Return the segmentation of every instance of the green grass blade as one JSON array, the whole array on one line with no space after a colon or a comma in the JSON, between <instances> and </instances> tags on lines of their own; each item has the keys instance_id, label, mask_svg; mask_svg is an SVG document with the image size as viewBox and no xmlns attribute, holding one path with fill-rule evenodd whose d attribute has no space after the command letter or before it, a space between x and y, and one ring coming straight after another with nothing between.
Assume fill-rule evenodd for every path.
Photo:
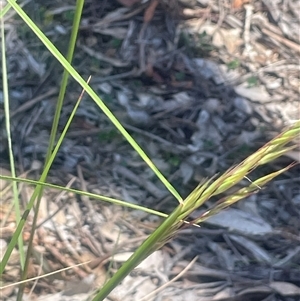
<instances>
[{"instance_id":1,"label":"green grass blade","mask_svg":"<svg viewBox=\"0 0 300 301\"><path fill-rule=\"evenodd\" d=\"M1 8L0 15L1 20L9 10L10 10L11 6L12 5L6 4L4 8L2 10ZM13 0L15 1L17 0Z\"/></svg>"},{"instance_id":2,"label":"green grass blade","mask_svg":"<svg viewBox=\"0 0 300 301\"><path fill-rule=\"evenodd\" d=\"M57 190L64 191L71 193L88 197L92 199L98 200L121 206L132 209L136 210L140 210L145 212L151 214L166 218L169 215L164 213L151 209L138 205L112 198L105 196L99 195L92 193L65 187L53 184L27 179L17 177L15 178L8 176L0 175L0 179L6 180L9 181L21 182L22 183L31 184L36 186L40 185L48 188L52 188Z\"/></svg>"},{"instance_id":3,"label":"green grass blade","mask_svg":"<svg viewBox=\"0 0 300 301\"><path fill-rule=\"evenodd\" d=\"M16 229L7 247L7 249L0 264L0 276L2 275L6 265L14 248L16 245L19 237L24 226L29 213L33 206L35 200L39 194L41 190L41 185L37 185L27 205L19 223L18 224ZM79 105L80 101L77 102L72 112L62 133L52 154L43 171L39 181L44 183L46 179L51 166L54 160L59 148L61 145L69 127L77 109Z\"/></svg>"},{"instance_id":4,"label":"green grass blade","mask_svg":"<svg viewBox=\"0 0 300 301\"><path fill-rule=\"evenodd\" d=\"M93 301L100 301L104 300L113 289L136 267L146 258L152 253L159 248L165 243L164 239L169 233L171 228L177 220L182 210L182 204L179 204L170 216L149 236L139 247L134 253L121 267L96 295L93 299Z\"/></svg>"},{"instance_id":5,"label":"green grass blade","mask_svg":"<svg viewBox=\"0 0 300 301\"><path fill-rule=\"evenodd\" d=\"M1 39L2 61L2 85L4 101L5 121L7 136L8 148L10 164L10 169L12 177L16 177L15 166L13 151L11 135L10 122L10 109L9 100L8 83L6 61L6 56L5 35L3 18L1 18ZM21 217L17 183L15 181L13 184L13 193L14 207L16 219L16 223L20 222ZM21 269L23 270L25 262L25 255L23 246L24 246L23 240L22 236L18 236L18 243L20 258Z\"/></svg>"},{"instance_id":6,"label":"green grass blade","mask_svg":"<svg viewBox=\"0 0 300 301\"><path fill-rule=\"evenodd\" d=\"M60 87L60 89L57 104L54 118L51 130L49 145L46 157L46 163L49 158L54 146L61 112L63 105L64 98L69 77L69 72L65 68L64 70ZM71 64L76 44L76 41L80 23L84 1L85 0L77 0L75 13L73 23L71 34L66 60Z\"/></svg>"},{"instance_id":7,"label":"green grass blade","mask_svg":"<svg viewBox=\"0 0 300 301\"><path fill-rule=\"evenodd\" d=\"M45 162L46 165L49 160L55 143L57 131L65 94L69 76L69 74L65 68L64 70L62 80L60 85L60 89L51 131ZM22 274L21 281L26 279L32 251L32 247L39 209L43 192L43 186L40 186L40 190L38 196L35 208L35 212L31 227L30 236L28 244L27 253L24 269ZM80 22L84 1L82 0L77 0L75 14L72 29L68 50L67 56L67 60L70 64L72 61L73 55L76 43L76 40ZM20 286L17 298L17 301L22 301L23 291L25 287L25 284L20 285Z\"/></svg>"},{"instance_id":8,"label":"green grass blade","mask_svg":"<svg viewBox=\"0 0 300 301\"><path fill-rule=\"evenodd\" d=\"M153 163L150 159L142 149L135 141L108 108L92 89L69 63L57 49L43 33L26 14L19 5L12 0L7 0L10 4L24 21L31 29L47 48L51 53L70 74L81 86L86 92L90 96L106 115L115 126L148 165L165 186L174 196L181 204L182 200L180 195L172 185L168 181Z\"/></svg>"},{"instance_id":9,"label":"green grass blade","mask_svg":"<svg viewBox=\"0 0 300 301\"><path fill-rule=\"evenodd\" d=\"M209 180L196 188L177 208L157 230L152 233L142 245L136 250L132 256L116 273L94 298L93 301L102 301L120 281L122 281L139 262L165 243L175 235L182 224L192 211L197 209L206 201L214 195L220 194L233 186L255 168L263 163L265 156L269 156L274 152L277 154L287 142L292 141L300 133L295 129L300 125L300 121L273 139L252 155L245 159L242 163L226 172L214 181ZM256 190L263 185L292 166L286 168L263 177L254 182L249 186L238 191L238 193L230 196L225 200L226 202L222 204L214 210L208 211L206 215L212 215L217 213L224 206L237 201L245 197ZM286 152L290 148L285 148ZM196 220L201 222L201 219Z\"/></svg>"}]
</instances>

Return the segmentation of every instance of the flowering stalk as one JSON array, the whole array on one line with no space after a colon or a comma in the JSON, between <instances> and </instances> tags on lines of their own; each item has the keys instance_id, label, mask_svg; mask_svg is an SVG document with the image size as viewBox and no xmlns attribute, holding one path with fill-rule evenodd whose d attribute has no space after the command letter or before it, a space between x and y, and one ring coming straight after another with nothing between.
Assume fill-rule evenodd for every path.
<instances>
[{"instance_id":1,"label":"flowering stalk","mask_svg":"<svg viewBox=\"0 0 300 301\"><path fill-rule=\"evenodd\" d=\"M185 200L177 206L173 212L142 244L95 296L93 301L102 301L135 267L152 253L161 247L176 235L187 217L195 210L199 208L202 204L213 196L221 194L238 183L257 167L273 160L282 155L293 148L284 146L300 135L300 119L291 127L273 139L247 158L241 163L225 172L225 173L215 180L211 179L197 186ZM194 221L197 223L200 222L217 213L221 210L255 192L261 187L280 174L291 168L295 164L292 164L287 167L260 178L253 182L247 187L242 188L235 193L222 199L215 207L207 211Z\"/></svg>"}]
</instances>

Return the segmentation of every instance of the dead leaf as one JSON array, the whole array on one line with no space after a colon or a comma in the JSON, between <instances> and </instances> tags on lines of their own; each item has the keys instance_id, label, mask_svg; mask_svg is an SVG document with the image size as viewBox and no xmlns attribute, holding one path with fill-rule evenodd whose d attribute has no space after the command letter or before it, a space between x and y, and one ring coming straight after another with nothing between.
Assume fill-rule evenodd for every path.
<instances>
[{"instance_id":1,"label":"dead leaf","mask_svg":"<svg viewBox=\"0 0 300 301\"><path fill-rule=\"evenodd\" d=\"M117 0L119 3L127 7L133 6L134 4L139 3L140 3L140 0Z\"/></svg>"},{"instance_id":2,"label":"dead leaf","mask_svg":"<svg viewBox=\"0 0 300 301\"><path fill-rule=\"evenodd\" d=\"M249 3L249 0L233 0L232 3L232 7L235 9L240 9L244 4Z\"/></svg>"},{"instance_id":3,"label":"dead leaf","mask_svg":"<svg viewBox=\"0 0 300 301\"><path fill-rule=\"evenodd\" d=\"M249 288L247 288L239 293L242 295L257 293L271 293L275 290L278 293L283 296L293 296L300 295L300 289L299 287L295 285L290 283L277 281L273 281L267 285L262 285L256 286Z\"/></svg>"},{"instance_id":4,"label":"dead leaf","mask_svg":"<svg viewBox=\"0 0 300 301\"><path fill-rule=\"evenodd\" d=\"M257 262L260 262L270 264L274 261L273 260L272 256L256 243L253 241L242 236L234 235L229 235L232 241L239 245L245 249L250 253L251 253Z\"/></svg>"},{"instance_id":5,"label":"dead leaf","mask_svg":"<svg viewBox=\"0 0 300 301\"><path fill-rule=\"evenodd\" d=\"M275 291L283 296L296 296L296 295L300 296L300 288L297 286L291 283L286 282L274 281L270 283L270 287L274 289Z\"/></svg>"},{"instance_id":6,"label":"dead leaf","mask_svg":"<svg viewBox=\"0 0 300 301\"><path fill-rule=\"evenodd\" d=\"M222 211L206 220L205 223L226 228L230 228L228 229L231 230L243 233L247 233L253 235L264 235L272 232L273 230L271 226L265 221L261 218L252 214L233 208L229 208L229 209Z\"/></svg>"},{"instance_id":7,"label":"dead leaf","mask_svg":"<svg viewBox=\"0 0 300 301\"><path fill-rule=\"evenodd\" d=\"M241 31L242 30L238 28L232 29L224 29L222 28L215 32L213 36L212 43L215 47L219 47L220 48L224 46L225 46L229 53L231 54L235 53L239 46L243 44L243 40L240 37Z\"/></svg>"},{"instance_id":8,"label":"dead leaf","mask_svg":"<svg viewBox=\"0 0 300 301\"><path fill-rule=\"evenodd\" d=\"M251 131L253 132L243 130L242 131L234 140L237 145L241 145L245 144L247 145L251 145L251 143L261 136L261 132L259 130Z\"/></svg>"},{"instance_id":9,"label":"dead leaf","mask_svg":"<svg viewBox=\"0 0 300 301\"><path fill-rule=\"evenodd\" d=\"M67 282L67 286L65 291L63 293L64 296L73 296L75 295L88 293L92 288L93 283L95 279L95 276L92 274L85 277L85 278L80 281Z\"/></svg>"},{"instance_id":10,"label":"dead leaf","mask_svg":"<svg viewBox=\"0 0 300 301\"><path fill-rule=\"evenodd\" d=\"M241 96L249 99L253 101L258 101L262 103L264 102L268 102L272 99L271 98L268 92L265 87L265 86L262 85L258 86L249 87L247 83L243 83L233 89L235 90L235 92Z\"/></svg>"},{"instance_id":11,"label":"dead leaf","mask_svg":"<svg viewBox=\"0 0 300 301\"><path fill-rule=\"evenodd\" d=\"M180 165L179 171L180 169L181 176L183 180L183 183L186 184L189 182L192 177L194 172L194 168L187 162L183 161Z\"/></svg>"},{"instance_id":12,"label":"dead leaf","mask_svg":"<svg viewBox=\"0 0 300 301\"><path fill-rule=\"evenodd\" d=\"M300 163L300 151L298 150L294 150L290 151L284 154L284 156L288 157Z\"/></svg>"},{"instance_id":13,"label":"dead leaf","mask_svg":"<svg viewBox=\"0 0 300 301\"><path fill-rule=\"evenodd\" d=\"M181 88L191 89L193 86L193 82L191 81L173 81L170 83L172 87Z\"/></svg>"},{"instance_id":14,"label":"dead leaf","mask_svg":"<svg viewBox=\"0 0 300 301\"><path fill-rule=\"evenodd\" d=\"M154 15L156 8L159 3L159 0L152 0L150 4L146 10L145 9L144 17L144 21L145 23L149 23L152 19Z\"/></svg>"},{"instance_id":15,"label":"dead leaf","mask_svg":"<svg viewBox=\"0 0 300 301\"><path fill-rule=\"evenodd\" d=\"M7 300L5 299L7 298L11 295L13 294L15 288L13 287L15 286L11 286L7 287L1 288L1 298L2 296L3 300ZM11 283L6 283L6 285L8 285Z\"/></svg>"}]
</instances>

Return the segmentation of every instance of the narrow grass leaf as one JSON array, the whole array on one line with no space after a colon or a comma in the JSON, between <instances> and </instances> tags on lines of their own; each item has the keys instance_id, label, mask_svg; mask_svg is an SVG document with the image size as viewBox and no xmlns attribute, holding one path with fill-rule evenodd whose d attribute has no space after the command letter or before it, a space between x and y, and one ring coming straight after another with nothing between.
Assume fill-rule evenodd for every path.
<instances>
[{"instance_id":1,"label":"narrow grass leaf","mask_svg":"<svg viewBox=\"0 0 300 301\"><path fill-rule=\"evenodd\" d=\"M149 236L139 247L134 253L121 267L105 285L96 295L93 299L93 301L100 301L104 300L113 289L140 263L152 253L166 243L166 239L170 233L170 228L173 226L181 212L183 206L180 203L170 216Z\"/></svg>"},{"instance_id":2,"label":"narrow grass leaf","mask_svg":"<svg viewBox=\"0 0 300 301\"><path fill-rule=\"evenodd\" d=\"M2 61L2 84L4 103L5 122L7 137L8 148L10 165L10 169L12 177L16 177L15 165L11 135L10 118L10 111L8 83L6 60L6 56L5 35L3 18L1 18L1 39ZM13 190L14 212L15 210L16 224L20 221L21 217L18 188L15 181L12 186ZM20 259L21 269L23 270L25 262L25 255L23 245L24 245L22 236L18 236L18 243Z\"/></svg>"},{"instance_id":3,"label":"narrow grass leaf","mask_svg":"<svg viewBox=\"0 0 300 301\"><path fill-rule=\"evenodd\" d=\"M124 201L105 196L100 195L84 191L74 189L61 186L53 184L27 179L17 177L13 178L14 177L8 176L0 175L0 179L1 179L14 182L19 182L33 185L37 186L40 185L49 188L55 189L61 191L65 191L71 193L88 197L88 198L102 201L132 209L136 210L140 210L150 214L156 215L165 218L169 216L169 215L158 211L141 206Z\"/></svg>"},{"instance_id":4,"label":"narrow grass leaf","mask_svg":"<svg viewBox=\"0 0 300 301\"><path fill-rule=\"evenodd\" d=\"M5 267L16 244L24 226L30 211L34 204L35 200L39 194L41 190L41 185L37 185L27 205L19 223L18 224L16 229L7 247L7 249L0 263L0 275L2 275L4 271ZM60 147L73 118L77 109L79 105L79 100L75 106L60 137L54 150L52 154L43 171L39 181L44 183L46 179L51 166Z\"/></svg>"},{"instance_id":5,"label":"narrow grass leaf","mask_svg":"<svg viewBox=\"0 0 300 301\"><path fill-rule=\"evenodd\" d=\"M24 21L31 29L47 48L51 53L70 74L74 78L101 109L110 120L116 127L124 137L136 151L140 156L148 165L160 180L165 186L174 196L181 204L183 200L180 195L176 190L163 175L151 160L137 143L125 129L117 119L94 91L84 80L79 74L68 62L64 57L50 41L44 34L34 23L22 9L19 5L12 0L7 0L10 4Z\"/></svg>"}]
</instances>

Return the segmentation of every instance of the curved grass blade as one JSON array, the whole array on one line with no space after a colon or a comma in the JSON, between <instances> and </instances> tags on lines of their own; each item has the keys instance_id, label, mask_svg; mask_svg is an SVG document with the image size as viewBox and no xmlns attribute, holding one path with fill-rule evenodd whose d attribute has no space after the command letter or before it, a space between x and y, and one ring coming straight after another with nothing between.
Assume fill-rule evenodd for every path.
<instances>
[{"instance_id":1,"label":"curved grass blade","mask_svg":"<svg viewBox=\"0 0 300 301\"><path fill-rule=\"evenodd\" d=\"M64 57L45 35L34 23L28 16L20 6L12 0L7 0L23 20L31 29L47 48L51 53L70 74L81 86L86 92L95 102L125 138L152 170L160 180L179 202L182 203L182 198L176 190L163 175L134 139L131 136L104 103L94 91L84 80L79 74L68 62Z\"/></svg>"},{"instance_id":2,"label":"curved grass blade","mask_svg":"<svg viewBox=\"0 0 300 301\"><path fill-rule=\"evenodd\" d=\"M156 215L165 218L169 216L169 215L158 211L141 206L124 201L105 196L99 195L92 193L75 189L65 187L53 184L22 178L17 177L13 178L14 177L8 176L0 175L0 179L16 182L20 182L37 186L40 185L48 188L52 188L57 190L64 191L71 193L88 197L92 199L98 200L125 207L136 210L140 210L150 214Z\"/></svg>"},{"instance_id":3,"label":"curved grass blade","mask_svg":"<svg viewBox=\"0 0 300 301\"><path fill-rule=\"evenodd\" d=\"M54 117L49 140L49 143L46 155L45 164L46 165L50 158L55 142L58 126L62 108L67 85L69 76L69 73L64 69L62 80L60 85L60 89ZM43 192L43 186L40 186L40 189L36 203L34 217L32 223L28 245L26 259L24 267L21 278L22 281L26 279L32 251L32 247L33 241L37 220L40 205ZM77 35L79 28L84 1L85 0L77 0L75 13L70 40L68 48L67 60L70 64L72 61L73 55L75 47ZM21 301L23 295L23 291L26 285L21 284L18 292L17 301ZM82 98L82 94L80 98Z\"/></svg>"}]
</instances>

